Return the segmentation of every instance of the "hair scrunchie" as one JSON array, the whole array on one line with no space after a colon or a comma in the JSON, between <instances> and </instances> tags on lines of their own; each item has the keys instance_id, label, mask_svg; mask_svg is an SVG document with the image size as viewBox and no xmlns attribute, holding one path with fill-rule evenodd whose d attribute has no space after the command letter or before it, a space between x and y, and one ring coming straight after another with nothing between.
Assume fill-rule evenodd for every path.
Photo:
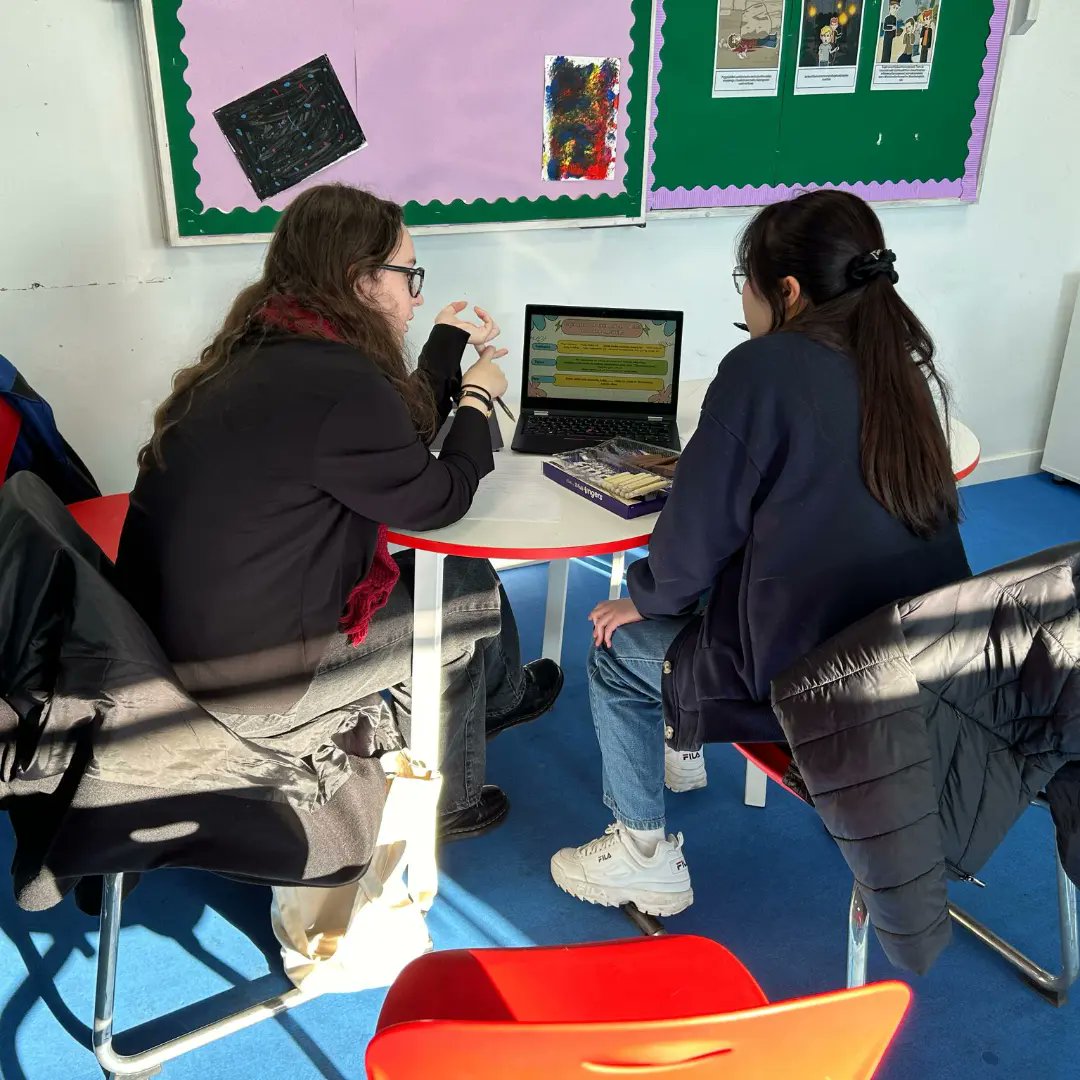
<instances>
[{"instance_id":1,"label":"hair scrunchie","mask_svg":"<svg viewBox=\"0 0 1080 1080\"><path fill-rule=\"evenodd\" d=\"M862 286L879 276L886 276L894 286L899 280L899 275L895 269L896 257L895 253L888 249L882 249L856 256L849 265L846 272L849 283L854 286Z\"/></svg>"}]
</instances>

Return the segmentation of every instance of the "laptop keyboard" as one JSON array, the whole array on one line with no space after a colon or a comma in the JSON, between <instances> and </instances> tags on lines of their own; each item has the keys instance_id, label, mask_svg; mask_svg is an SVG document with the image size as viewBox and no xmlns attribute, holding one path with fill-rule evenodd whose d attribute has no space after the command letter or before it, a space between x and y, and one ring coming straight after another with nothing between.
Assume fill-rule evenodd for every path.
<instances>
[{"instance_id":1,"label":"laptop keyboard","mask_svg":"<svg viewBox=\"0 0 1080 1080\"><path fill-rule=\"evenodd\" d=\"M566 438L594 439L598 442L613 438L626 438L648 443L653 443L667 434L669 427L662 423L628 417L608 417L565 415L542 415L530 414L525 418L524 433L531 436Z\"/></svg>"}]
</instances>

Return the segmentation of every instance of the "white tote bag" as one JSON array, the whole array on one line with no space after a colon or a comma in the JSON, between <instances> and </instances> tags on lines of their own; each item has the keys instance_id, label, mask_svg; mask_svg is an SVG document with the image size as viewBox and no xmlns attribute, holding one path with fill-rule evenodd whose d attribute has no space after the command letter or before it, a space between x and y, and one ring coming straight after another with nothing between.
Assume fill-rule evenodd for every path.
<instances>
[{"instance_id":1,"label":"white tote bag","mask_svg":"<svg viewBox=\"0 0 1080 1080\"><path fill-rule=\"evenodd\" d=\"M389 789L371 866L356 883L333 888L274 886L271 910L272 925L281 949L285 971L294 985L314 994L330 992L351 992L390 985L407 964L432 948L424 917L433 899L435 882L434 840L436 807L442 778L411 759L405 750L381 758L388 771Z\"/></svg>"}]
</instances>

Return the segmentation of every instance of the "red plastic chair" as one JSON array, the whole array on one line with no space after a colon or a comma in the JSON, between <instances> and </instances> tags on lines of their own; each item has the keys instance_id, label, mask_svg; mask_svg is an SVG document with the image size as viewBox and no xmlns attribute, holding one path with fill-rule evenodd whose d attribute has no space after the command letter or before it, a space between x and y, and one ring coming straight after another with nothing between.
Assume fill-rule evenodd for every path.
<instances>
[{"instance_id":1,"label":"red plastic chair","mask_svg":"<svg viewBox=\"0 0 1080 1080\"><path fill-rule=\"evenodd\" d=\"M115 563L117 555L121 533L129 506L129 494L114 494L91 499L69 505L68 508L79 525L98 545L109 559Z\"/></svg>"},{"instance_id":2,"label":"red plastic chair","mask_svg":"<svg viewBox=\"0 0 1080 1080\"><path fill-rule=\"evenodd\" d=\"M428 954L408 966L390 989L365 1061L369 1080L418 1080L436 1076L525 1080L548 1080L645 1077L649 1080L794 1080L866 1080L873 1076L908 1007L911 994L907 985L893 982L774 1004L769 1003L747 968L715 941L691 936L664 936L570 947L463 950Z\"/></svg>"}]
</instances>

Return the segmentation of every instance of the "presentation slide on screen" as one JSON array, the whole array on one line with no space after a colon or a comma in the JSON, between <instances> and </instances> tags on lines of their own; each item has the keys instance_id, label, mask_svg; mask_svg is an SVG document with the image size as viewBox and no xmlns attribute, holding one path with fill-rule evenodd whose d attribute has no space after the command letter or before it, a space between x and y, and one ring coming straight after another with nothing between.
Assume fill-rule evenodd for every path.
<instances>
[{"instance_id":1,"label":"presentation slide on screen","mask_svg":"<svg viewBox=\"0 0 1080 1080\"><path fill-rule=\"evenodd\" d=\"M529 396L541 398L643 403L670 403L676 340L675 321L618 318L605 319L534 315L531 322L529 352Z\"/></svg>"}]
</instances>

